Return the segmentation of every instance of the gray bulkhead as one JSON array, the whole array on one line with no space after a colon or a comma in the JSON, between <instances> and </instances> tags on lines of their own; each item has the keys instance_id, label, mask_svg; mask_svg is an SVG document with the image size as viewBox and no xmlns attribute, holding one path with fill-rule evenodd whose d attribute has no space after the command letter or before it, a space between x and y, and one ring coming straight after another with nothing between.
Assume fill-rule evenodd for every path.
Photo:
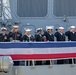
<instances>
[{"instance_id":1,"label":"gray bulkhead","mask_svg":"<svg viewBox=\"0 0 76 75\"><path fill-rule=\"evenodd\" d=\"M38 16L36 17L36 15L33 15L32 17L19 17L19 15L17 14L18 13L17 11L19 11L21 9L17 10L17 7L18 5L17 5L17 0L6 0L9 1L10 4L10 7L9 7L11 12L10 12L12 17L11 19L10 18L8 19L11 22L11 26L13 26L14 25L14 22L19 22L20 24L19 25L20 25L20 29L24 33L24 28L32 28L32 34L34 34L35 33L36 28L41 27L43 28L43 30L46 30L46 26L54 26L54 33L56 28L57 29L59 26L63 26L65 28L65 30L68 30L69 29L69 26L74 25L76 26L76 14L75 13L72 14L72 12L68 12L71 11L72 9L71 9L73 7L74 9L73 9L74 12L74 9L76 10L74 7L76 7L75 4L76 3L76 0L61 0L61 3L64 4L63 6L65 6L66 10L64 10L64 8L63 7L59 8L60 6L59 7L57 2L58 9L62 9L63 8L64 11L67 11L63 13L63 12L61 12L61 10L60 10L60 13L58 13L59 12L59 10L57 10L55 9L56 6L53 5L56 4L57 0L45 0L45 2L47 2L47 4L45 3L47 8L46 8L46 10L44 10L46 12L43 14L43 17L39 13ZM2 73L2 72L0 72L0 75L75 75L76 74L76 65L75 64L65 64L65 65L52 65L50 64L50 65L41 65L41 66L35 66L33 65L33 66L27 66L25 65L25 66L14 66L13 69L9 72L8 73ZM66 5L67 5L67 3L68 3L68 5L71 5L70 8L68 6L69 10L67 10ZM74 4L71 4L71 2L70 1L73 1ZM20 0L23 1L22 3L24 4L24 2L25 0ZM26 9L27 7L23 7L24 9L23 10ZM67 13L69 13L69 15L67 15ZM28 0L26 0L26 2L28 1ZM58 11L57 14L56 11ZM8 20L5 18L5 20ZM25 64L26 64L26 61L25 61ZM31 0L29 0L30 2ZM34 3L32 3L34 5ZM21 11L22 13L23 11ZM43 0L42 1L44 2ZM6 9L7 10L8 8ZM35 0L33 2L34 2ZM65 2L65 1L67 1ZM66 3L66 2L68 2ZM33 12L33 11L31 10ZM48 10L46 11L46 10ZM32 13L30 12L30 13ZM64 14L64 13L66 13ZM20 15L20 16L22 16ZM38 1L38 0L37 0ZM59 0L58 0L59 1ZM68 1L69 1L69 2ZM63 2L64 2L64 3ZM25 3L26 4L26 3ZM21 5L21 4L20 4ZM41 4L42 5L42 4ZM6 6L7 7L7 6ZM44 8L44 7L43 7ZM36 8L35 8L36 9ZM26 12L26 11L25 11ZM19 13L20 14L20 13ZM37 14L37 13L36 14ZM61 13L62 13L62 14ZM9 14L8 15L9 15ZM65 14L66 14L66 15ZM26 15L25 15L26 16ZM34 17L33 17L34 16ZM40 16L41 16L41 17Z\"/></svg>"},{"instance_id":2,"label":"gray bulkhead","mask_svg":"<svg viewBox=\"0 0 76 75\"><path fill-rule=\"evenodd\" d=\"M11 17L11 19L9 17L10 22L11 21L11 25L14 25L14 22L19 22L20 30L21 31L24 33L24 31L25 33L24 28L31 28L32 30L32 32L30 33L34 34L36 30L36 28L41 27L44 29L42 30L46 30L46 26L54 26L54 33L56 28L57 29L59 26L62 26L66 29L64 30L69 30L69 26L74 25L76 25L76 13L75 15L76 9L75 10L76 4L76 0L71 0L73 1L69 0L31 0L33 1L29 0L7 0L5 1L9 1L9 5ZM6 10L8 9L7 7ZM7 20L6 17L5 19Z\"/></svg>"}]
</instances>

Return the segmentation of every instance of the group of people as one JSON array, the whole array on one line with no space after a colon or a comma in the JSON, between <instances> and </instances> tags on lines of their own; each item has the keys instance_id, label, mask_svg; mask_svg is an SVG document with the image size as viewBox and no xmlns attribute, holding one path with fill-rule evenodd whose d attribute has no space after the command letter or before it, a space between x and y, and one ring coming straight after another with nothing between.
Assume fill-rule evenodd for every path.
<instances>
[{"instance_id":1,"label":"group of people","mask_svg":"<svg viewBox=\"0 0 76 75\"><path fill-rule=\"evenodd\" d=\"M43 33L41 32L43 32L42 28L37 28L36 32L34 36L31 35L31 29L27 29L26 28L25 33L23 36L21 32L19 32L19 26L13 26L12 30L7 34L7 29L4 27L1 28L0 38L0 42L9 42L14 41L14 42L18 41L23 42L35 42L33 41L38 42L48 42L46 41L50 42L53 41L51 42L56 41L66 41L66 37L66 35L68 39L67 40L68 41L76 41L76 27L74 26L70 26L70 30L65 32L64 31L64 27L59 27L57 31L54 33L53 32L53 27L51 26L47 27L45 32ZM64 60L58 60L57 62L58 64L62 64L67 61L69 61L70 64L72 61L71 59L67 60L67 59ZM74 60L75 62L75 59Z\"/></svg>"},{"instance_id":2,"label":"group of people","mask_svg":"<svg viewBox=\"0 0 76 75\"><path fill-rule=\"evenodd\" d=\"M29 29L29 28L25 30L25 34L23 36L21 32L19 32L19 26L13 26L13 28L7 35L7 29L4 27L1 28L0 38L0 42L7 42L14 41L18 41L23 42L21 41L28 42L35 42L33 41L38 42L43 42L50 41L48 42L53 41L51 42L56 41L66 41L66 35L68 37L68 41L76 41L76 27L74 26L70 26L70 30L65 32L64 31L64 27L59 27L57 31L56 31L54 35L53 33L53 27L51 26L47 27L45 32L43 34L42 31L43 31L42 28L37 28L36 33L33 37L31 34L31 29Z\"/></svg>"}]
</instances>

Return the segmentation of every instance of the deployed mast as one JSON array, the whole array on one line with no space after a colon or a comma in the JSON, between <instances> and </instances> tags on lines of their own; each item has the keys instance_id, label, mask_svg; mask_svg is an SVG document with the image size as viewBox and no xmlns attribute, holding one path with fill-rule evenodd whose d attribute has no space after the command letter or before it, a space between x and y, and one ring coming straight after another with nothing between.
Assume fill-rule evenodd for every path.
<instances>
[{"instance_id":1,"label":"deployed mast","mask_svg":"<svg viewBox=\"0 0 76 75\"><path fill-rule=\"evenodd\" d=\"M8 0L1 0L2 5L1 3L2 7L2 20L4 21L5 20L12 19L11 10L10 5L10 1Z\"/></svg>"}]
</instances>

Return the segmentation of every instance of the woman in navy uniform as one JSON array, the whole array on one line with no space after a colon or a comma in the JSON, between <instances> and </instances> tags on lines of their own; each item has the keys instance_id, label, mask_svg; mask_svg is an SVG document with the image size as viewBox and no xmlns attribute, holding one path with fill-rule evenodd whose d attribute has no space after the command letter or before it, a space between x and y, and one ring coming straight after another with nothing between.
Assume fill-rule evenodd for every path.
<instances>
[{"instance_id":1,"label":"woman in navy uniform","mask_svg":"<svg viewBox=\"0 0 76 75\"><path fill-rule=\"evenodd\" d=\"M19 32L19 26L13 26L13 30L11 32L10 31L8 35L10 40L10 41L14 41L14 42L18 41L22 41L22 33Z\"/></svg>"},{"instance_id":2,"label":"woman in navy uniform","mask_svg":"<svg viewBox=\"0 0 76 75\"><path fill-rule=\"evenodd\" d=\"M38 27L37 32L35 35L35 41L38 42L42 42L43 40L42 29L43 28L39 28Z\"/></svg>"},{"instance_id":3,"label":"woman in navy uniform","mask_svg":"<svg viewBox=\"0 0 76 75\"><path fill-rule=\"evenodd\" d=\"M26 32L24 36L23 37L23 41L26 42L33 42L34 41L34 37L32 36L30 32L32 30L30 29L26 29Z\"/></svg>"},{"instance_id":4,"label":"woman in navy uniform","mask_svg":"<svg viewBox=\"0 0 76 75\"><path fill-rule=\"evenodd\" d=\"M47 26L47 30L43 35L44 40L46 38L45 42L46 41L54 41L54 35L52 34L53 28L54 27L49 26L48 28Z\"/></svg>"},{"instance_id":5,"label":"woman in navy uniform","mask_svg":"<svg viewBox=\"0 0 76 75\"><path fill-rule=\"evenodd\" d=\"M65 41L65 38L64 27L59 27L59 30L54 34L56 38L56 41Z\"/></svg>"},{"instance_id":6,"label":"woman in navy uniform","mask_svg":"<svg viewBox=\"0 0 76 75\"><path fill-rule=\"evenodd\" d=\"M4 27L1 28L0 38L0 42L9 42L9 39L7 33L6 35L6 30L8 30Z\"/></svg>"}]
</instances>

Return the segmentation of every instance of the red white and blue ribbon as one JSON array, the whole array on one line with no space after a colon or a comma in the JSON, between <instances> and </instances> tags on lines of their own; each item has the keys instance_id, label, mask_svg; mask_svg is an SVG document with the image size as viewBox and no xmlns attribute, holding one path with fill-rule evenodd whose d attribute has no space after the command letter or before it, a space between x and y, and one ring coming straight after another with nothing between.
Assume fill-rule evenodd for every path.
<instances>
[{"instance_id":1,"label":"red white and blue ribbon","mask_svg":"<svg viewBox=\"0 0 76 75\"><path fill-rule=\"evenodd\" d=\"M76 58L76 42L50 42L52 43L48 42L50 43L0 43L0 56L11 56L13 60L42 60L55 59L59 59L72 58Z\"/></svg>"}]
</instances>

